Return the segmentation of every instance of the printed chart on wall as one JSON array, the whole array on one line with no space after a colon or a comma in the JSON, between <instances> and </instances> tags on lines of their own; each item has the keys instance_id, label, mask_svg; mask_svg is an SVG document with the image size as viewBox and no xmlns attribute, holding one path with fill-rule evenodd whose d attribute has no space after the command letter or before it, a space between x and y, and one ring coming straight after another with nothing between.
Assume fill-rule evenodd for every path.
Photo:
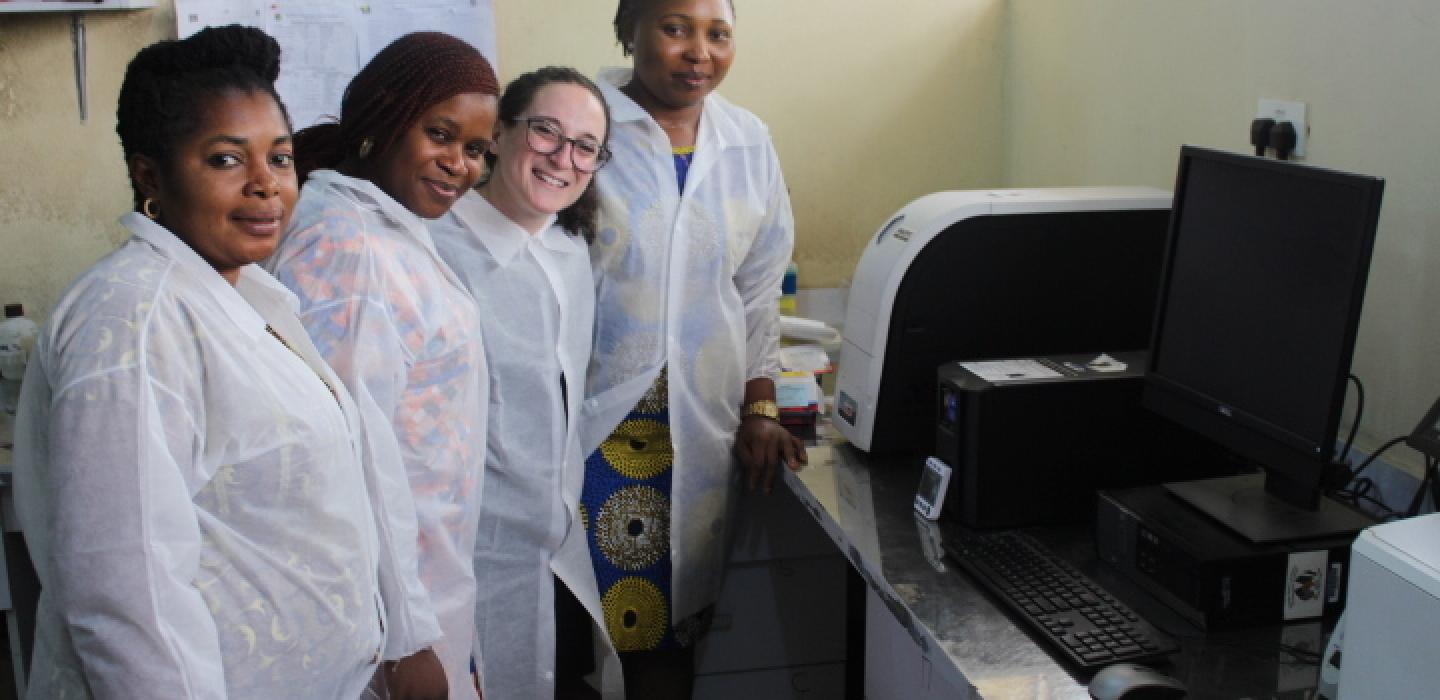
<instances>
[{"instance_id":1,"label":"printed chart on wall","mask_svg":"<svg viewBox=\"0 0 1440 700\"><path fill-rule=\"evenodd\" d=\"M443 31L470 42L496 66L496 38L493 0L175 0L178 36L184 38L208 26L235 24L257 27L275 37L282 49L281 73L276 85L297 130L338 115L344 90L349 81L370 58L394 39L413 31L428 30Z\"/></svg>"}]
</instances>

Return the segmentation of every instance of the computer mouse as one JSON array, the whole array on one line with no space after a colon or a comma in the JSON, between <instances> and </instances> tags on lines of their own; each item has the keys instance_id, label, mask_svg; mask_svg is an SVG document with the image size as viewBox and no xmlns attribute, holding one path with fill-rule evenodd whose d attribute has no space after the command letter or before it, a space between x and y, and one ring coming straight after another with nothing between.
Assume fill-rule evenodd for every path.
<instances>
[{"instance_id":1,"label":"computer mouse","mask_svg":"<svg viewBox=\"0 0 1440 700\"><path fill-rule=\"evenodd\" d=\"M1089 695L1096 700L1179 700L1187 695L1188 691L1180 681L1145 666L1127 663L1120 663L1103 668L1095 674L1088 686Z\"/></svg>"}]
</instances>

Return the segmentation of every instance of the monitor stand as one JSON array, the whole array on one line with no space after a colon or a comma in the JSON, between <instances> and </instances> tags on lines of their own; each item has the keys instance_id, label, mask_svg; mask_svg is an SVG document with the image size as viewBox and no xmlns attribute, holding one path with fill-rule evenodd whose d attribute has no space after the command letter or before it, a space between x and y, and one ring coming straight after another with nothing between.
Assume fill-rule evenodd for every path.
<instances>
[{"instance_id":1,"label":"monitor stand","mask_svg":"<svg viewBox=\"0 0 1440 700\"><path fill-rule=\"evenodd\" d=\"M1263 474L1257 473L1192 481L1165 483L1165 488L1201 511L1220 522L1252 542L1262 544L1353 534L1374 524L1373 520L1326 497L1321 497L1318 509L1311 511L1295 507L1276 498L1265 491Z\"/></svg>"}]
</instances>

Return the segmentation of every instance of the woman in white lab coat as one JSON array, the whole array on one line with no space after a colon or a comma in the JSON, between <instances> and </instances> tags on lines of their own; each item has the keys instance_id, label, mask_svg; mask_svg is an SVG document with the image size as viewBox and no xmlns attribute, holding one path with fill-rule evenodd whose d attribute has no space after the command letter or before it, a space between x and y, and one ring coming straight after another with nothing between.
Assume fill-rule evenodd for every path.
<instances>
[{"instance_id":1,"label":"woman in white lab coat","mask_svg":"<svg viewBox=\"0 0 1440 700\"><path fill-rule=\"evenodd\" d=\"M377 54L348 84L339 122L319 125L296 134L303 186L296 216L268 266L300 299L301 317L314 342L354 395L366 428L366 462L388 477L387 486L413 502L413 518L390 518L392 531L418 542L418 574L424 588L404 590L405 612L391 622L385 657L386 686L392 699L477 697L471 670L475 589L473 558L486 434L487 373L477 304L437 252L429 229L480 178L495 125L499 86L489 62L467 42L439 32L415 32L399 38Z\"/></svg>"},{"instance_id":2,"label":"woman in white lab coat","mask_svg":"<svg viewBox=\"0 0 1440 700\"><path fill-rule=\"evenodd\" d=\"M583 467L577 428L579 405L591 343L593 288L586 242L593 229L592 175L607 161L608 112L596 86L572 69L549 67L517 77L505 90L492 149L492 174L477 192L464 197L454 208L464 228L437 232L437 248L465 281L481 306L491 387L485 482L476 555L478 597L476 619L484 697L495 700L565 697L586 690L576 682L594 661L589 643L572 641L569 624L557 640L556 617L576 623L585 638L600 611L578 506ZM607 697L620 697L618 659L607 653L600 663L601 686Z\"/></svg>"},{"instance_id":3,"label":"woman in white lab coat","mask_svg":"<svg viewBox=\"0 0 1440 700\"><path fill-rule=\"evenodd\" d=\"M636 697L688 697L693 673L693 644L704 630L722 578L726 521L741 476L734 459L746 470L750 487L770 488L781 463L796 468L806 460L803 446L778 423L773 379L778 375L778 301L781 280L793 247L793 223L787 192L767 129L755 116L715 94L735 57L734 12L728 0L621 0L615 18L616 35L634 68L604 70L598 81L612 108L614 163L597 180L601 197L600 227L592 251L597 291L596 338L585 405L584 446L590 451L583 502L591 514L593 554L611 636L622 652L627 686Z\"/></svg>"},{"instance_id":4,"label":"woman in white lab coat","mask_svg":"<svg viewBox=\"0 0 1440 700\"><path fill-rule=\"evenodd\" d=\"M136 209L120 219L132 237L74 281L45 324L24 384L16 448L16 505L42 586L28 698L283 698L355 699L375 673L385 634L378 580L398 556L378 534L354 435L356 407L309 341L294 312L294 297L254 263L274 250L297 198L289 121L272 85L278 73L279 45L258 30L228 26L147 47L130 62L120 91L117 125L135 191Z\"/></svg>"}]
</instances>

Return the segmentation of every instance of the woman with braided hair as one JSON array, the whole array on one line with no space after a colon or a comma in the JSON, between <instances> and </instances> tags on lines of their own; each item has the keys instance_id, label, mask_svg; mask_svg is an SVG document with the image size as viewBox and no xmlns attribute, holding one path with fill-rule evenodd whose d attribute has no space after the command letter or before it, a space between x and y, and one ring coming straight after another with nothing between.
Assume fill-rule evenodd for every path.
<instances>
[{"instance_id":1,"label":"woman with braided hair","mask_svg":"<svg viewBox=\"0 0 1440 700\"><path fill-rule=\"evenodd\" d=\"M377 54L348 84L338 122L313 126L295 135L303 186L296 216L268 266L300 298L300 316L316 345L354 395L362 413L365 460L381 478L375 488L401 496L406 506L380 515L381 529L418 545L410 576L381 582L400 604L389 611L384 682L392 698L476 698L470 671L474 634L475 584L474 555L486 440L488 380L479 314L475 300L436 251L431 228L449 219L452 204L480 178L495 124L499 86L489 62L467 42L439 32L416 32L400 37Z\"/></svg>"},{"instance_id":2,"label":"woman with braided hair","mask_svg":"<svg viewBox=\"0 0 1440 700\"><path fill-rule=\"evenodd\" d=\"M736 55L734 8L729 0L619 0L614 22L616 37L633 68L605 70L597 80L614 112L614 164L599 177L600 223L592 253L597 288L596 337L585 402L585 445L590 448L583 501L589 512L605 514L591 520L592 555L611 636L620 650L631 697L689 698L696 638L704 632L722 577L727 519L740 482L769 491L780 465L797 468L806 461L804 447L777 422L774 379L778 375L779 286L793 246L793 222L786 188L767 128L757 117L716 94Z\"/></svg>"},{"instance_id":3,"label":"woman with braided hair","mask_svg":"<svg viewBox=\"0 0 1440 700\"><path fill-rule=\"evenodd\" d=\"M306 337L289 292L256 264L274 250L297 198L290 124L273 86L279 70L279 46L259 30L231 26L147 46L129 63L120 92L116 124L135 194L135 210L120 219L133 236L83 274L63 295L37 342L24 390L16 434L16 504L42 587L28 691L29 698L101 698L268 699L294 697L355 700L374 676L385 635L378 580L396 573L373 516L376 507L353 436L358 427L355 403Z\"/></svg>"}]
</instances>

